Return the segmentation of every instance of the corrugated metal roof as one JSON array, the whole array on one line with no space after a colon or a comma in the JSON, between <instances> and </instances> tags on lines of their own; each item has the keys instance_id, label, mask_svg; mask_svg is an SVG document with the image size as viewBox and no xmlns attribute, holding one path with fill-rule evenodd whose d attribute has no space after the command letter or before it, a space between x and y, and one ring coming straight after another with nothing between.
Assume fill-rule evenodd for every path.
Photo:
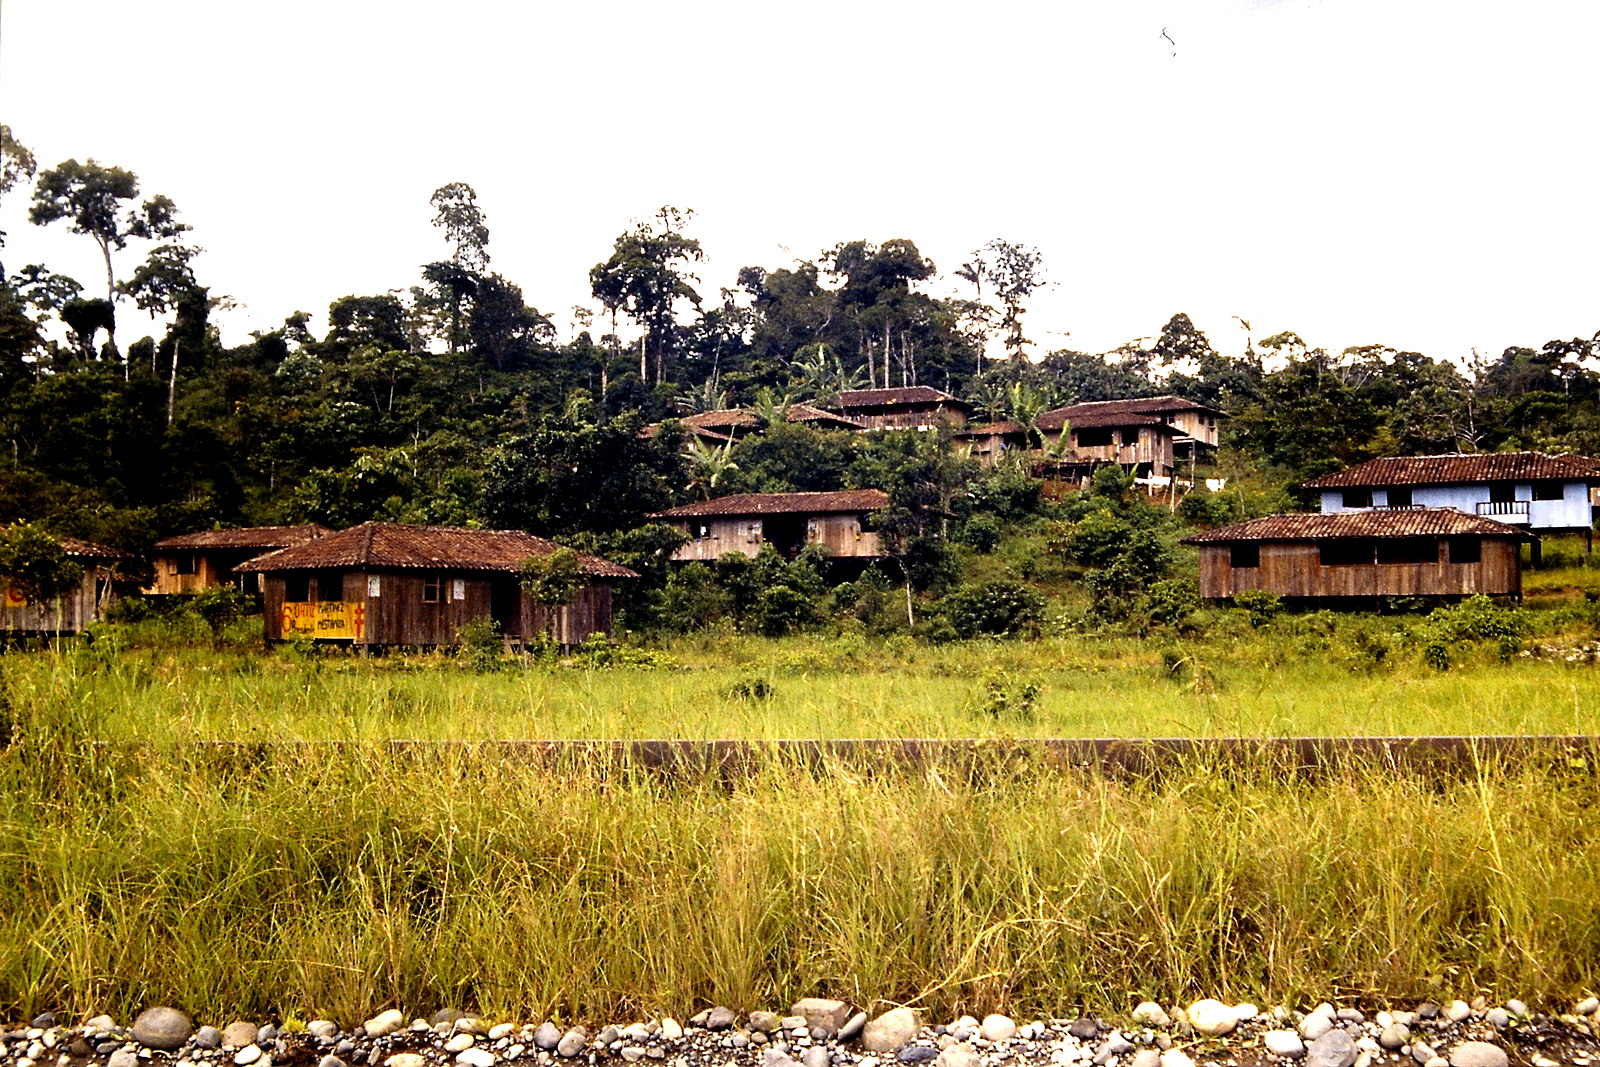
<instances>
[{"instance_id":1,"label":"corrugated metal roof","mask_svg":"<svg viewBox=\"0 0 1600 1067\"><path fill-rule=\"evenodd\" d=\"M1568 455L1554 455L1532 451L1522 452L1472 454L1468 453L1404 457L1381 457L1304 483L1304 488L1312 489L1350 487L1464 484L1499 481L1582 480L1600 483L1600 461Z\"/></svg>"},{"instance_id":2,"label":"corrugated metal roof","mask_svg":"<svg viewBox=\"0 0 1600 1067\"><path fill-rule=\"evenodd\" d=\"M437 569L516 572L528 558L550 555L563 546L521 531L503 531L442 527L425 527L369 522L328 536L260 556L237 567L245 572L364 567L403 569ZM637 573L603 558L578 553L582 573L598 577L637 578Z\"/></svg>"},{"instance_id":3,"label":"corrugated metal roof","mask_svg":"<svg viewBox=\"0 0 1600 1067\"><path fill-rule=\"evenodd\" d=\"M316 524L258 527L201 531L162 539L155 544L155 549L256 548L267 550L301 544L333 533L332 529Z\"/></svg>"},{"instance_id":4,"label":"corrugated metal roof","mask_svg":"<svg viewBox=\"0 0 1600 1067\"><path fill-rule=\"evenodd\" d=\"M887 493L877 488L845 491L750 494L736 494L681 506L658 513L652 518L663 518L789 514L864 513L879 510L887 506L889 499Z\"/></svg>"},{"instance_id":5,"label":"corrugated metal roof","mask_svg":"<svg viewBox=\"0 0 1600 1067\"><path fill-rule=\"evenodd\" d=\"M843 391L838 394L837 403L840 408L848 409L905 404L945 403L969 410L972 406L947 393L928 386L904 387Z\"/></svg>"},{"instance_id":6,"label":"corrugated metal roof","mask_svg":"<svg viewBox=\"0 0 1600 1067\"><path fill-rule=\"evenodd\" d=\"M1182 543L1195 544L1242 541L1296 541L1359 538L1386 538L1476 535L1533 541L1532 535L1517 527L1447 508L1418 508L1335 513L1284 514L1265 517L1196 534L1182 539Z\"/></svg>"}]
</instances>

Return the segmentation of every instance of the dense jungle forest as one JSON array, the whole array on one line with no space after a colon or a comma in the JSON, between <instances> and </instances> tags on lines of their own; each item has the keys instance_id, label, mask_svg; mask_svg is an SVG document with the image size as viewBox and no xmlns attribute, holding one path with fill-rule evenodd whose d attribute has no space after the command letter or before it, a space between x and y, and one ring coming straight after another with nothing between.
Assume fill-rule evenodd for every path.
<instances>
[{"instance_id":1,"label":"dense jungle forest","mask_svg":"<svg viewBox=\"0 0 1600 1067\"><path fill-rule=\"evenodd\" d=\"M744 266L725 286L699 279L693 211L668 206L627 228L587 266L594 301L564 338L531 294L493 270L489 224L470 185L452 182L432 195L440 259L417 267L395 264L396 289L335 299L320 337L303 311L241 345L224 346L210 318L220 300L194 268L204 220L189 221L167 196L145 194L135 173L89 160L44 168L5 130L3 195L28 198L31 225L63 227L98 246L106 265L105 289L17 259L30 234L5 234L0 280L0 516L145 555L158 537L215 526L388 521L520 528L592 547L647 569L664 555L664 531L645 516L680 502L730 492L885 487L894 503L884 520L903 570L922 588L952 581L951 543L981 552L1050 511L1066 558L1090 566L1120 555L1127 529L1215 523L1297 505L1294 487L1306 478L1375 456L1508 448L1600 453L1600 385L1595 338L1537 339L1465 366L1376 343L1331 353L1289 331L1249 340L1242 356L1221 355L1180 310L1163 324L1129 323L1129 330L1156 332L1111 352L1039 351L1025 334L1028 299L1049 281L1043 256L1030 246L996 238L959 264L935 265L907 237L851 236L801 262ZM841 389L929 384L971 402L982 418L1030 420L1068 402L1177 393L1229 412L1210 474L1228 478L1234 492L1193 494L1172 510L1137 502L1114 478L1066 503L1046 501L1024 462L983 469L937 435L816 430L781 417L793 402L828 403ZM641 437L641 427L695 411L752 407L768 425L725 448L705 448L672 427ZM1171 569L1151 563L1110 583L1113 600ZM929 295L938 278L962 287L959 298ZM1081 523L1091 510L1109 526Z\"/></svg>"}]
</instances>

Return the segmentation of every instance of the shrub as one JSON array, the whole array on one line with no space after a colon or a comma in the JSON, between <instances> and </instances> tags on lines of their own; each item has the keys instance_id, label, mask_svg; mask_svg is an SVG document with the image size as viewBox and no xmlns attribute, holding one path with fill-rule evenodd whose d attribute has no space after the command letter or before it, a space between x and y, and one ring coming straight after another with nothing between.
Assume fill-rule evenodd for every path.
<instances>
[{"instance_id":1,"label":"shrub","mask_svg":"<svg viewBox=\"0 0 1600 1067\"><path fill-rule=\"evenodd\" d=\"M1275 619L1283 611L1282 600L1278 595L1264 590L1245 590L1235 595L1233 599L1235 606L1245 611L1253 628L1261 628Z\"/></svg>"},{"instance_id":2,"label":"shrub","mask_svg":"<svg viewBox=\"0 0 1600 1067\"><path fill-rule=\"evenodd\" d=\"M1022 582L1001 578L959 588L945 598L945 614L958 636L970 638L983 635L1004 636L1037 631L1046 599L1036 590Z\"/></svg>"},{"instance_id":3,"label":"shrub","mask_svg":"<svg viewBox=\"0 0 1600 1067\"><path fill-rule=\"evenodd\" d=\"M961 527L960 538L963 542L981 554L989 554L998 546L1002 538L1002 527L998 518L989 512L980 512L969 517Z\"/></svg>"}]
</instances>

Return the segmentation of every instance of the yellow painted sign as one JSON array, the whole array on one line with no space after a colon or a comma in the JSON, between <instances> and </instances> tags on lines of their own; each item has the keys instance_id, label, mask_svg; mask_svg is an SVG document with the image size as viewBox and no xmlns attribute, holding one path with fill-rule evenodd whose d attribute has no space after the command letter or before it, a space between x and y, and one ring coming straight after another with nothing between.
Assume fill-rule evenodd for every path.
<instances>
[{"instance_id":1,"label":"yellow painted sign","mask_svg":"<svg viewBox=\"0 0 1600 1067\"><path fill-rule=\"evenodd\" d=\"M281 636L286 639L299 637L345 639L364 639L366 606L363 602L329 602L287 602L283 604Z\"/></svg>"},{"instance_id":2,"label":"yellow painted sign","mask_svg":"<svg viewBox=\"0 0 1600 1067\"><path fill-rule=\"evenodd\" d=\"M28 606L29 602L28 598L18 590L15 586L8 583L5 592L5 607L9 608L18 609Z\"/></svg>"}]
</instances>

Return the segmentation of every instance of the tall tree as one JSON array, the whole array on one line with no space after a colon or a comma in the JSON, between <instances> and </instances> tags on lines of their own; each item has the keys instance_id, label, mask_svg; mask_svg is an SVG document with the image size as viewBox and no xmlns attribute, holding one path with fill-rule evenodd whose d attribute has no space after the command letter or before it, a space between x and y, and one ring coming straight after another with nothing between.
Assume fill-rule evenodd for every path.
<instances>
[{"instance_id":1,"label":"tall tree","mask_svg":"<svg viewBox=\"0 0 1600 1067\"><path fill-rule=\"evenodd\" d=\"M1028 298L1046 284L1043 257L1037 248L997 238L984 245L985 256L981 261L984 276L1002 305L1001 327L1009 354L1014 358L1023 355L1023 346L1032 343L1023 333L1022 320Z\"/></svg>"},{"instance_id":2,"label":"tall tree","mask_svg":"<svg viewBox=\"0 0 1600 1067\"><path fill-rule=\"evenodd\" d=\"M448 342L451 352L458 351L465 337L463 305L467 300L475 298L490 258L487 249L489 234L484 213L476 204L476 192L468 183L454 181L435 190L430 200L436 211L432 225L443 230L452 250L448 263L433 263L424 267L424 276L448 304L450 315Z\"/></svg>"},{"instance_id":3,"label":"tall tree","mask_svg":"<svg viewBox=\"0 0 1600 1067\"><path fill-rule=\"evenodd\" d=\"M0 198L21 182L32 178L36 171L35 157L27 147L14 140L9 126L0 123ZM5 279L3 264L0 264L0 283ZM4 232L0 230L0 248L4 243Z\"/></svg>"},{"instance_id":4,"label":"tall tree","mask_svg":"<svg viewBox=\"0 0 1600 1067\"><path fill-rule=\"evenodd\" d=\"M686 265L705 258L699 241L681 233L693 216L693 211L664 205L652 220L639 222L615 240L613 254L590 270L592 293L614 315L618 309L625 311L642 330L639 346L641 380L650 385L665 381L669 356L675 348L677 329L674 309L684 299L699 308L701 300L691 283L698 280L685 269Z\"/></svg>"},{"instance_id":5,"label":"tall tree","mask_svg":"<svg viewBox=\"0 0 1600 1067\"><path fill-rule=\"evenodd\" d=\"M102 166L92 158L82 165L73 158L39 174L29 215L32 224L43 226L59 220L69 220L71 232L90 236L102 252L106 270L108 302L116 302L116 281L112 260L112 249L124 250L130 237L155 240L171 239L192 227L177 220L177 209L169 198L157 194L137 206L122 207L139 196L138 176L123 168Z\"/></svg>"}]
</instances>

